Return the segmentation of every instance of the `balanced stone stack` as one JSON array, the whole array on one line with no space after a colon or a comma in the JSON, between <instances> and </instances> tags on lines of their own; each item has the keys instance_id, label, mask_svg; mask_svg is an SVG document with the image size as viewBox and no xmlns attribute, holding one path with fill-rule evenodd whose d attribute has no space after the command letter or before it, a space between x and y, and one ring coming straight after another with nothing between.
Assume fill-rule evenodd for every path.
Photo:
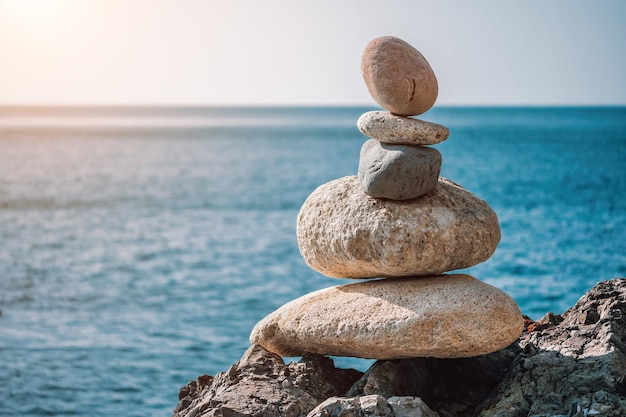
<instances>
[{"instance_id":1,"label":"balanced stone stack","mask_svg":"<svg viewBox=\"0 0 626 417\"><path fill-rule=\"evenodd\" d=\"M523 329L523 319L515 302L504 292L465 274L444 274L450 271L470 267L486 260L493 254L500 239L500 230L496 214L487 203L453 182L439 177L442 156L431 146L446 140L449 133L446 127L409 117L424 113L433 106L438 94L437 80L427 60L412 46L394 37L380 37L368 43L362 58L362 74L369 92L377 103L386 110L364 113L357 122L359 130L371 138L362 146L358 175L334 180L319 187L304 202L297 219L297 235L300 251L308 265L322 274L339 278L376 279L324 289L303 296L286 304L259 322L252 331L249 341L281 356L299 356L309 353L377 359L395 359L413 357L457 358L482 355L504 348L517 339Z\"/></svg>"}]
</instances>

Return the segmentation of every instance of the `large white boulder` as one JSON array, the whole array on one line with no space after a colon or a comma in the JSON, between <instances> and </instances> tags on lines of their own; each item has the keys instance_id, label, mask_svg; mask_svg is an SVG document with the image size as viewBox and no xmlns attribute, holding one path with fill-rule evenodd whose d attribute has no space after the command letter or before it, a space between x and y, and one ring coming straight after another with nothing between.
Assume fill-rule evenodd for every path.
<instances>
[{"instance_id":1,"label":"large white boulder","mask_svg":"<svg viewBox=\"0 0 626 417\"><path fill-rule=\"evenodd\" d=\"M427 275L432 275L473 266L486 260L493 254L500 239L500 230L497 216L487 203L451 181L441 178L433 191L416 199L404 201L383 200L372 198L363 192L356 175L333 180L319 187L306 199L299 213L297 223L297 239L301 254L309 266L327 276L343 278L364 278Z\"/></svg>"}]
</instances>

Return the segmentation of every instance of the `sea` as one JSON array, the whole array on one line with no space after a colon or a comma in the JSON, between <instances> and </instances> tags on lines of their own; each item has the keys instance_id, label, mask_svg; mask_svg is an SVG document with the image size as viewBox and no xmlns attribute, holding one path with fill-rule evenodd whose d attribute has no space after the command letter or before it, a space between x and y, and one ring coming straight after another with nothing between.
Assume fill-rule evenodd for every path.
<instances>
[{"instance_id":1,"label":"sea","mask_svg":"<svg viewBox=\"0 0 626 417\"><path fill-rule=\"evenodd\" d=\"M249 332L258 321L285 303L315 290L352 281L325 277L308 267L298 251L295 219L304 200L318 186L334 179L357 174L360 148L367 138L355 127L359 115L379 107L357 107L0 107L0 416L171 416L181 386L201 375L225 371L247 350ZM626 107L435 107L419 118L448 126L451 137L435 147L443 154L442 174L488 202L498 215L503 238L493 256L483 263L463 271L509 293L527 316L537 320L548 312L563 313L598 281L626 276ZM334 357L337 366L366 370L372 361Z\"/></svg>"}]
</instances>

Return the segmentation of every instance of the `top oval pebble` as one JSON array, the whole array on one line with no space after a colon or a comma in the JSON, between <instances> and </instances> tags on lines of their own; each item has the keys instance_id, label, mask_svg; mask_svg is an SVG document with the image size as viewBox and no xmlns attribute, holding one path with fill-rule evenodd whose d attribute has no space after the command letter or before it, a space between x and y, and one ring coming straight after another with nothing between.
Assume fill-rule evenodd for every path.
<instances>
[{"instance_id":1,"label":"top oval pebble","mask_svg":"<svg viewBox=\"0 0 626 417\"><path fill-rule=\"evenodd\" d=\"M394 114L401 116L414 116L424 113L434 105L438 94L438 84L434 72L423 55L407 42L392 36L383 36L370 41L363 52L361 63L361 72L368 90L375 101L385 109Z\"/></svg>"}]
</instances>

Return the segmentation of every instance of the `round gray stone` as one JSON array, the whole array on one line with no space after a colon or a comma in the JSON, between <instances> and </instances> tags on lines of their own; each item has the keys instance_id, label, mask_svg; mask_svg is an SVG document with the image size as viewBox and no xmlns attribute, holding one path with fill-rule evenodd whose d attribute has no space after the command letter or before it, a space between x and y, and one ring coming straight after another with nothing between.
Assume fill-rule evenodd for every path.
<instances>
[{"instance_id":1,"label":"round gray stone","mask_svg":"<svg viewBox=\"0 0 626 417\"><path fill-rule=\"evenodd\" d=\"M470 267L486 260L493 254L500 239L500 230L496 214L487 203L451 181L441 178L432 192L420 198L406 201L383 200L372 198L363 192L356 176L350 176L331 181L318 187L306 200L300 210L297 221L297 238L300 251L308 266L327 276L342 278L366 278L439 274L448 271Z\"/></svg>"},{"instance_id":2,"label":"round gray stone","mask_svg":"<svg viewBox=\"0 0 626 417\"><path fill-rule=\"evenodd\" d=\"M434 145L445 141L449 135L449 129L445 126L413 118L397 116L389 112L383 111L370 111L361 115L357 122L357 126L362 133L367 136L378 140L385 143L411 145Z\"/></svg>"},{"instance_id":3,"label":"round gray stone","mask_svg":"<svg viewBox=\"0 0 626 417\"><path fill-rule=\"evenodd\" d=\"M358 171L358 176L363 192L374 198L397 200L408 200L422 196L432 191L437 186L443 156L436 149L417 146L397 145L382 143L374 139L370 139L364 143L361 150Z\"/></svg>"}]
</instances>

